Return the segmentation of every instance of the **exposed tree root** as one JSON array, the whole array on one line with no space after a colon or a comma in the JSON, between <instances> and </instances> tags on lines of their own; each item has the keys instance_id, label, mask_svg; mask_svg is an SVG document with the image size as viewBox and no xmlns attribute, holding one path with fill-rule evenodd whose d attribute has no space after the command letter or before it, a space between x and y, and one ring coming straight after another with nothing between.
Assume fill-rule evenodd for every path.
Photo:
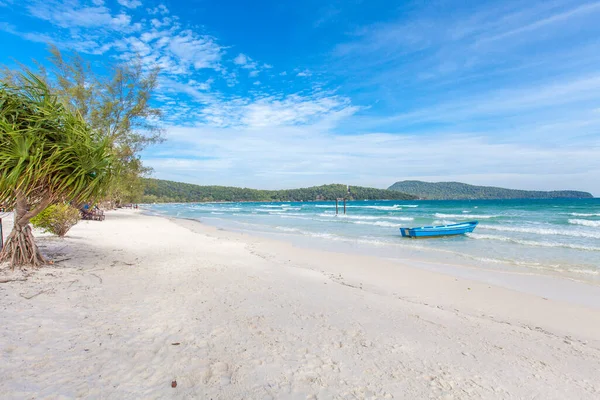
<instances>
[{"instance_id":1,"label":"exposed tree root","mask_svg":"<svg viewBox=\"0 0 600 400\"><path fill-rule=\"evenodd\" d=\"M28 224L24 226L15 225L7 239L3 249L0 253L0 262L9 262L12 270L16 266L30 266L39 267L48 263L35 243L35 240L30 227Z\"/></svg>"}]
</instances>

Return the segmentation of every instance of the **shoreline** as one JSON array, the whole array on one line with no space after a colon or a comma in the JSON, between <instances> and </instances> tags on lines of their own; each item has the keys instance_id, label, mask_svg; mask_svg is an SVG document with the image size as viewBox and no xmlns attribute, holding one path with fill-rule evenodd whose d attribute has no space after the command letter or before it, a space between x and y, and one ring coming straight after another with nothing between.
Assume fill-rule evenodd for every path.
<instances>
[{"instance_id":1,"label":"shoreline","mask_svg":"<svg viewBox=\"0 0 600 400\"><path fill-rule=\"evenodd\" d=\"M577 225L570 219L569 212L596 212L581 207L594 209L594 204L565 203L563 212L555 215L553 203L545 203L539 207L528 203L514 208L499 204L484 206L482 201L471 204L423 205L396 202L382 204L357 202L348 214L337 218L326 205L279 204L262 206L258 203L249 206L212 204L148 206L144 208L162 216L195 218L214 226L264 237L282 239L306 248L316 248L327 251L350 252L411 262L415 260L436 264L454 264L460 267L468 266L475 269L485 269L500 276L501 269L510 273L551 277L600 286L600 266L596 257L600 248L596 244L599 232L588 226ZM481 224L476 232L465 236L423 241L401 240L397 227L426 225L431 223L438 224L461 221L468 216L472 219L481 218Z\"/></svg>"},{"instance_id":2,"label":"shoreline","mask_svg":"<svg viewBox=\"0 0 600 400\"><path fill-rule=\"evenodd\" d=\"M137 210L108 211L106 221L80 221L64 239L40 236L39 245L56 263L25 274L28 280L0 284L1 299L0 356L2 360L0 390L13 398L54 397L262 399L485 398L596 398L600 388L595 376L600 366L600 313L598 309L541 297L373 257L325 252L295 247L289 243L223 230L195 221L146 215ZM3 269L3 276L23 276Z\"/></svg>"},{"instance_id":3,"label":"shoreline","mask_svg":"<svg viewBox=\"0 0 600 400\"><path fill-rule=\"evenodd\" d=\"M588 317L598 321L598 329L589 338L600 337L600 287L586 283L539 275L530 276L514 272L502 271L495 274L487 270L479 270L466 266L411 260L388 259L370 255L340 252L297 246L292 242L219 228L194 219L157 216L171 221L196 233L207 234L225 240L245 241L253 244L256 252L263 252L280 263L286 263L286 257L293 259L315 272L344 275L345 284L367 290L366 281L374 293L393 295L402 288L407 298L422 298L423 302L436 302L448 307L459 305L466 307L475 315L483 311L472 305L484 303L494 311L496 317L519 318L525 323L531 316L536 324L543 324L544 319L537 320L536 314L546 314L545 310L533 308L523 311L520 304L527 303L532 307L546 308L545 303L557 303L550 307L558 314L564 311L567 320L554 320L552 329L560 330L565 326L575 327L575 331L581 326L577 318L569 316L569 309L580 307L590 311ZM317 260L328 259L328 265L323 265ZM462 295L465 290L471 298ZM498 276L511 278L498 280ZM424 287L422 282L431 282ZM498 292L507 292L495 297ZM523 278L530 282L519 282ZM377 268L377 273L373 273L373 268ZM450 301L443 299L447 295ZM367 264L369 269L363 268Z\"/></svg>"},{"instance_id":4,"label":"shoreline","mask_svg":"<svg viewBox=\"0 0 600 400\"><path fill-rule=\"evenodd\" d=\"M276 238L274 233L268 232L258 232L245 229L219 226L199 219L184 217L176 217L159 214L147 209L142 210L148 215L168 219L174 222L181 221L186 221L222 231L259 238L275 243L286 244L304 251L324 252L330 254L341 254L365 257L387 262L406 267L408 265L413 268L500 287L528 294L585 306L600 310L600 283L580 279L551 272L537 273L508 264L502 269L494 270L488 267L481 267L465 263L461 263L455 259L444 261L415 257L399 258L369 254L365 251L355 249L347 243L341 248L327 249L329 243L318 243L313 239L301 237L297 240L291 239L288 233L283 232ZM429 253L429 250L422 250L423 253Z\"/></svg>"}]
</instances>

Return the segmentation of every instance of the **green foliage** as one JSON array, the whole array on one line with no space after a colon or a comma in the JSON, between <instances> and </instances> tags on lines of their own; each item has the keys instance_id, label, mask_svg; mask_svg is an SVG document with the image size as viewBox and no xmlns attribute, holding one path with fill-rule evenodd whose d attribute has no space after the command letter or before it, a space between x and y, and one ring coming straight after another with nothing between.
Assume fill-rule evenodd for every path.
<instances>
[{"instance_id":1,"label":"green foliage","mask_svg":"<svg viewBox=\"0 0 600 400\"><path fill-rule=\"evenodd\" d=\"M96 134L78 113L70 111L51 90L45 82L29 72L16 78L15 84L0 84L0 177L0 202L12 208L20 197L22 201L26 201L30 211L37 206L42 205L38 212L52 202L91 199L103 195L111 180L112 165L114 158L111 154L108 140Z\"/></svg>"},{"instance_id":2,"label":"green foliage","mask_svg":"<svg viewBox=\"0 0 600 400\"><path fill-rule=\"evenodd\" d=\"M75 53L65 58L56 47L52 47L50 60L53 65L52 71L56 79L58 90L71 105L82 114L91 127L109 141L112 151L116 158L115 178L108 193L108 198L118 203L138 202L142 194L142 184L139 178L151 171L143 165L138 154L147 146L162 141L162 131L158 125L162 112L150 104L151 96L157 86L158 68L145 72L140 60L108 67L111 76L107 79L97 76L88 63Z\"/></svg>"},{"instance_id":3,"label":"green foliage","mask_svg":"<svg viewBox=\"0 0 600 400\"><path fill-rule=\"evenodd\" d=\"M12 266L23 265L42 266L46 261L36 244L28 222L51 204L72 201L76 203L100 197L105 194L113 176L115 156L111 150L110 141L91 128L78 112L72 110L55 94L44 80L31 73L12 76L0 84L0 203L15 210L14 226L0 254L0 262L9 261Z\"/></svg>"},{"instance_id":4,"label":"green foliage","mask_svg":"<svg viewBox=\"0 0 600 400\"><path fill-rule=\"evenodd\" d=\"M398 191L416 196L423 199L444 200L483 199L541 199L564 198L589 198L593 197L590 193L577 191L531 191L507 189L495 187L477 186L456 182L445 182L433 183L418 181L400 181L387 188L392 191Z\"/></svg>"},{"instance_id":5,"label":"green foliage","mask_svg":"<svg viewBox=\"0 0 600 400\"><path fill-rule=\"evenodd\" d=\"M217 186L205 186L155 179L145 179L145 188L142 202L146 203L163 202L197 202L220 201L305 201L328 200L334 200L338 198L344 198L358 200L371 200L394 199L399 200L416 199L413 196L398 192L372 188L334 184L299 189L279 190L260 190L244 188Z\"/></svg>"},{"instance_id":6,"label":"green foliage","mask_svg":"<svg viewBox=\"0 0 600 400\"><path fill-rule=\"evenodd\" d=\"M76 53L65 56L55 47L51 47L49 60L53 66L47 69L40 67L40 77L52 91L72 113L81 115L92 131L109 144L110 151L114 157L111 185L105 195L107 199L117 202L131 202L138 201L142 194L142 185L139 179L150 171L144 167L139 156L140 152L149 145L160 142L162 131L159 126L161 111L151 106L151 96L157 86L158 69L146 71L139 60L112 66L104 66L104 72L109 71L108 77L98 76L86 61ZM2 80L14 83L18 81L18 73L4 68Z\"/></svg>"},{"instance_id":7,"label":"green foliage","mask_svg":"<svg viewBox=\"0 0 600 400\"><path fill-rule=\"evenodd\" d=\"M31 220L34 227L40 228L47 232L63 237L80 219L80 214L79 210L65 203L60 204L55 204L48 207Z\"/></svg>"}]
</instances>

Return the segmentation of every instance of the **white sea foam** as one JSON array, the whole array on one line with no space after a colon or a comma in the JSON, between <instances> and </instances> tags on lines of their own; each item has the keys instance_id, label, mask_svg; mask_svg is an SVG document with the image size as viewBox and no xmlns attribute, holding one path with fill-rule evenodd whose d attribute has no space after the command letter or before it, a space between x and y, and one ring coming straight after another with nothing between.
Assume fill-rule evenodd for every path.
<instances>
[{"instance_id":1,"label":"white sea foam","mask_svg":"<svg viewBox=\"0 0 600 400\"><path fill-rule=\"evenodd\" d=\"M378 226L385 227L393 227L398 228L403 226L401 224L393 223L385 221L376 221L372 222L368 221L350 221L355 224L368 225Z\"/></svg>"},{"instance_id":2,"label":"white sea foam","mask_svg":"<svg viewBox=\"0 0 600 400\"><path fill-rule=\"evenodd\" d=\"M416 208L420 206L418 205L399 205L402 207L412 208Z\"/></svg>"},{"instance_id":3,"label":"white sea foam","mask_svg":"<svg viewBox=\"0 0 600 400\"><path fill-rule=\"evenodd\" d=\"M567 221L571 224L575 225L579 225L591 227L600 227L600 221L587 220L579 219L570 219Z\"/></svg>"},{"instance_id":4,"label":"white sea foam","mask_svg":"<svg viewBox=\"0 0 600 400\"><path fill-rule=\"evenodd\" d=\"M272 211L268 213L270 215L274 215L283 217L288 216L297 216L301 217L310 216L310 214L294 213L284 212L276 211ZM308 218L306 219L310 219L312 218Z\"/></svg>"},{"instance_id":5,"label":"white sea foam","mask_svg":"<svg viewBox=\"0 0 600 400\"><path fill-rule=\"evenodd\" d=\"M351 205L347 204L345 208L363 208L379 210L386 211L394 211L401 210L403 206L404 207L409 207L411 206L407 206L395 205L389 206L367 205ZM331 204L333 205L315 205L316 208L335 208L335 204ZM341 209L343 208L343 204L341 203L337 206Z\"/></svg>"},{"instance_id":6,"label":"white sea foam","mask_svg":"<svg viewBox=\"0 0 600 400\"><path fill-rule=\"evenodd\" d=\"M226 213L218 212L213 212L215 211L211 212L211 214L219 215L223 215Z\"/></svg>"},{"instance_id":7,"label":"white sea foam","mask_svg":"<svg viewBox=\"0 0 600 400\"><path fill-rule=\"evenodd\" d=\"M394 206L348 206L351 207L356 207L372 209L386 211L391 211L402 210L401 206L397 205L392 205Z\"/></svg>"},{"instance_id":8,"label":"white sea foam","mask_svg":"<svg viewBox=\"0 0 600 400\"><path fill-rule=\"evenodd\" d=\"M516 227L506 226L500 225L480 225L479 227L484 229L508 232L528 233L540 235L555 235L568 236L590 238L596 238L600 239L600 232L579 231L567 228L563 229L536 228Z\"/></svg>"},{"instance_id":9,"label":"white sea foam","mask_svg":"<svg viewBox=\"0 0 600 400\"><path fill-rule=\"evenodd\" d=\"M473 233L469 233L468 236L475 239L490 240L495 240L507 242L529 246L538 247L565 248L588 251L600 251L600 247L588 246L568 243L550 242L543 242L528 240L517 239L509 237L502 236L481 234Z\"/></svg>"},{"instance_id":10,"label":"white sea foam","mask_svg":"<svg viewBox=\"0 0 600 400\"><path fill-rule=\"evenodd\" d=\"M489 219L499 217L498 215L485 215L463 214L452 214L436 213L433 215L437 218L464 218L466 217L480 219Z\"/></svg>"},{"instance_id":11,"label":"white sea foam","mask_svg":"<svg viewBox=\"0 0 600 400\"><path fill-rule=\"evenodd\" d=\"M277 226L276 229L286 232L302 232L302 231L296 228L291 228L287 227Z\"/></svg>"},{"instance_id":12,"label":"white sea foam","mask_svg":"<svg viewBox=\"0 0 600 400\"><path fill-rule=\"evenodd\" d=\"M334 217L343 219L358 220L373 220L371 221L380 220L386 220L407 221L411 221L415 219L411 217L385 216L372 216L340 214L336 216L335 214L330 214L322 213L318 216L325 217Z\"/></svg>"}]
</instances>

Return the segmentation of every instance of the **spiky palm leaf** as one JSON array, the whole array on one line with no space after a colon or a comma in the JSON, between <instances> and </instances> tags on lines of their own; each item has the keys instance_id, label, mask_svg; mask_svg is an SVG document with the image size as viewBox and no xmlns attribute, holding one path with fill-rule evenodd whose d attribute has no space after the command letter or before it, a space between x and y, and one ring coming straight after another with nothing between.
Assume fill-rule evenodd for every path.
<instances>
[{"instance_id":1,"label":"spiky palm leaf","mask_svg":"<svg viewBox=\"0 0 600 400\"><path fill-rule=\"evenodd\" d=\"M33 74L19 76L18 84L0 86L0 203L10 207L16 207L15 230L23 230L31 218L41 211L50 203L60 201L84 201L91 200L102 194L109 185L112 174L113 155L108 141L93 132L80 115L72 112L52 93L47 85ZM4 251L2 259L8 258Z\"/></svg>"},{"instance_id":2,"label":"spiky palm leaf","mask_svg":"<svg viewBox=\"0 0 600 400\"><path fill-rule=\"evenodd\" d=\"M94 134L80 116L67 110L63 104L50 91L47 85L33 74L20 76L21 86L5 86L0 89L0 173L2 177L0 181L0 201L10 206L14 205L16 193L20 192L34 203L42 197L50 196L54 199L68 200L96 198L106 188L111 175L112 156L107 141Z\"/></svg>"}]
</instances>

